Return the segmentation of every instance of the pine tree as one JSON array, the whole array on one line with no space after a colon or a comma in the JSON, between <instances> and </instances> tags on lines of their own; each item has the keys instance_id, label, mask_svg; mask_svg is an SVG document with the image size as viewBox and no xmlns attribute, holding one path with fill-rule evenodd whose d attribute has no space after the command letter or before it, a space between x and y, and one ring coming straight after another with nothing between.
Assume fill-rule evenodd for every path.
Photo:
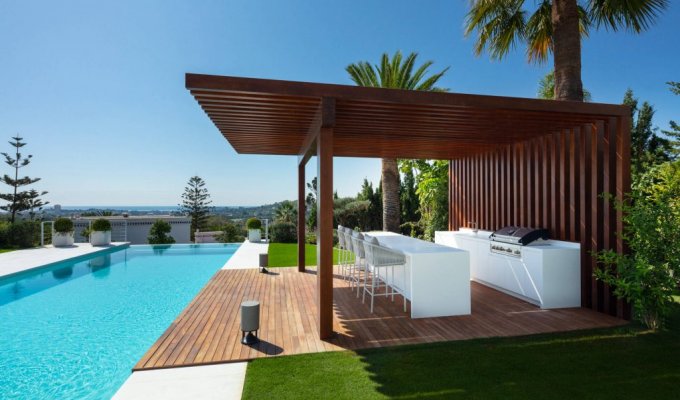
<instances>
[{"instance_id":1,"label":"pine tree","mask_svg":"<svg viewBox=\"0 0 680 400\"><path fill-rule=\"evenodd\" d=\"M191 240L193 241L196 230L204 228L206 224L210 210L209 204L211 204L210 195L206 187L205 181L196 175L190 178L182 196L182 204L179 205L181 212L191 217Z\"/></svg>"},{"instance_id":2,"label":"pine tree","mask_svg":"<svg viewBox=\"0 0 680 400\"><path fill-rule=\"evenodd\" d=\"M655 113L653 106L646 101L639 106L639 102L631 89L628 89L624 95L623 104L630 106L631 110L632 123L631 130L631 160L632 174L634 178L639 176L649 167L669 160L669 156L670 144L668 140L656 134L657 129L653 125L653 117Z\"/></svg>"},{"instance_id":3,"label":"pine tree","mask_svg":"<svg viewBox=\"0 0 680 400\"><path fill-rule=\"evenodd\" d=\"M402 172L404 177L401 186L400 196L401 198L401 202L402 222L416 222L420 220L419 207L419 200L416 191L416 183L414 174L412 168L402 168Z\"/></svg>"},{"instance_id":4,"label":"pine tree","mask_svg":"<svg viewBox=\"0 0 680 400\"><path fill-rule=\"evenodd\" d=\"M373 184L365 178L364 179L361 190L357 195L357 200L362 201L369 201L369 207L365 230L382 230L382 194L379 188L374 190Z\"/></svg>"},{"instance_id":5,"label":"pine tree","mask_svg":"<svg viewBox=\"0 0 680 400\"><path fill-rule=\"evenodd\" d=\"M39 192L33 189L29 190L20 190L20 188L27 186L40 181L40 178L31 178L27 176L19 178L19 170L30 164L33 155L24 156L20 153L20 149L26 145L22 137L16 136L9 142L11 146L15 148L14 156L7 153L1 153L5 158L5 163L14 169L14 178L6 174L0 180L12 188L12 193L0 193L0 199L7 201L9 204L0 207L3 210L11 214L10 220L13 225L17 214L27 210L31 210L31 217L33 218L35 210L41 210L48 202L43 202L40 197L46 195L47 191Z\"/></svg>"}]
</instances>

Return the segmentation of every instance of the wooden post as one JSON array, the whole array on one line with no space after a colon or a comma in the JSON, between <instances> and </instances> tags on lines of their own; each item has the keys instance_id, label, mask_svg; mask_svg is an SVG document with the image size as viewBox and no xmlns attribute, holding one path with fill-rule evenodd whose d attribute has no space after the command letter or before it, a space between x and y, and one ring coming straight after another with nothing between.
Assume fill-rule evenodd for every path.
<instances>
[{"instance_id":1,"label":"wooden post","mask_svg":"<svg viewBox=\"0 0 680 400\"><path fill-rule=\"evenodd\" d=\"M318 192L317 201L318 239L317 254L317 269L319 320L319 328L320 338L324 339L331 336L333 323L333 199L333 128L322 128L317 143Z\"/></svg>"},{"instance_id":2,"label":"wooden post","mask_svg":"<svg viewBox=\"0 0 680 400\"><path fill-rule=\"evenodd\" d=\"M298 272L305 272L305 247L306 239L305 235L306 219L305 188L306 184L305 179L305 172L306 160L301 160L298 165L298 229L297 233L298 247Z\"/></svg>"}]
</instances>

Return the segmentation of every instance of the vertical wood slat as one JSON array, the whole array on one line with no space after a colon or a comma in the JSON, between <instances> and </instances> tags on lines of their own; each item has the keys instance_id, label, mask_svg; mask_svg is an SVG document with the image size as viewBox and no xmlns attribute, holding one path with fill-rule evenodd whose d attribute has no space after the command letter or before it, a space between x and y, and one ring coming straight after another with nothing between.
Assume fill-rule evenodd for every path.
<instances>
[{"instance_id":1,"label":"vertical wood slat","mask_svg":"<svg viewBox=\"0 0 680 400\"><path fill-rule=\"evenodd\" d=\"M542 197L543 207L542 227L546 227L550 226L551 220L551 213L552 205L550 201L550 181L551 159L548 149L550 148L550 143L551 137L547 136L542 139L541 145L544 154L543 161Z\"/></svg>"},{"instance_id":2,"label":"vertical wood slat","mask_svg":"<svg viewBox=\"0 0 680 400\"><path fill-rule=\"evenodd\" d=\"M568 172L569 166L568 162L567 135L565 131L559 133L558 149L559 159L559 193L560 205L559 210L560 220L559 237L566 237L570 236L566 233L569 231L567 216L569 211L568 203L569 197Z\"/></svg>"},{"instance_id":3,"label":"vertical wood slat","mask_svg":"<svg viewBox=\"0 0 680 400\"><path fill-rule=\"evenodd\" d=\"M532 165L532 151L533 141L524 142L524 162L523 171L525 183L525 217L525 223L529 226L536 226L535 221L532 219L535 206L533 199L533 177L531 165Z\"/></svg>"},{"instance_id":4,"label":"vertical wood slat","mask_svg":"<svg viewBox=\"0 0 680 400\"><path fill-rule=\"evenodd\" d=\"M519 210L521 206L519 196L519 192L517 189L519 182L519 164L518 147L516 144L512 146L512 157L513 171L510 189L513 194L513 205L512 209L513 215L513 225L519 225Z\"/></svg>"},{"instance_id":5,"label":"vertical wood slat","mask_svg":"<svg viewBox=\"0 0 680 400\"><path fill-rule=\"evenodd\" d=\"M570 165L569 172L570 191L569 198L569 206L570 218L569 222L570 230L569 241L580 241L579 217L580 219L580 203L577 195L579 188L579 168L580 162L577 147L579 144L580 131L575 129L570 132L569 139L569 161Z\"/></svg>"},{"instance_id":6,"label":"vertical wood slat","mask_svg":"<svg viewBox=\"0 0 680 400\"><path fill-rule=\"evenodd\" d=\"M582 248L581 255L582 302L581 304L593 309L591 281L592 270L588 253L592 228L590 216L592 212L590 205L590 201L589 192L591 187L590 183L592 179L592 164L591 149L593 130L591 125L584 126L584 133L581 138L580 165L581 163L580 182L580 193L579 200L581 211L580 224L581 244Z\"/></svg>"},{"instance_id":7,"label":"vertical wood slat","mask_svg":"<svg viewBox=\"0 0 680 400\"><path fill-rule=\"evenodd\" d=\"M479 158L479 181L480 187L479 198L479 202L481 206L479 207L480 213L479 219L478 221L480 229L488 229L487 222L488 203L487 202L488 198L488 194L486 184L486 177L487 173L486 162L486 154L482 154Z\"/></svg>"},{"instance_id":8,"label":"vertical wood slat","mask_svg":"<svg viewBox=\"0 0 680 400\"><path fill-rule=\"evenodd\" d=\"M534 207L535 205L534 216L535 226L540 227L544 226L542 218L543 216L543 208L544 206L542 200L543 181L542 166L542 147L543 139L539 138L536 142L533 151L534 163L533 167L534 175Z\"/></svg>"},{"instance_id":9,"label":"vertical wood slat","mask_svg":"<svg viewBox=\"0 0 680 400\"><path fill-rule=\"evenodd\" d=\"M559 195L559 158L558 145L559 138L556 133L551 136L550 146L551 164L551 187L550 191L551 201L551 205L554 210L551 213L551 228L553 236L559 234L559 214L561 205Z\"/></svg>"},{"instance_id":10,"label":"vertical wood slat","mask_svg":"<svg viewBox=\"0 0 680 400\"><path fill-rule=\"evenodd\" d=\"M591 223L592 225L590 246L588 248L589 252L593 252L602 246L602 213L603 209L602 205L603 201L600 195L603 191L603 178L602 174L603 158L603 125L598 123L595 127L595 131L591 138L592 173L590 197L591 213ZM593 303L593 308L599 311L603 311L604 299L604 284L591 275ZM596 258L590 256L591 267L591 271L597 270L598 266Z\"/></svg>"},{"instance_id":11,"label":"vertical wood slat","mask_svg":"<svg viewBox=\"0 0 680 400\"><path fill-rule=\"evenodd\" d=\"M517 146L516 170L519 177L518 184L519 185L518 190L519 203L518 210L519 216L518 225L522 226L526 226L526 206L527 208L526 199L526 171L524 167L524 143L519 143Z\"/></svg>"},{"instance_id":12,"label":"vertical wood slat","mask_svg":"<svg viewBox=\"0 0 680 400\"><path fill-rule=\"evenodd\" d=\"M615 315L629 317L630 307L612 296L611 290L593 277L593 270L599 267L592 253L609 247L620 252L627 250L615 233L623 229L622 215L600 196L604 192L615 193L620 200L630 189L630 145L629 118L615 117L603 121L556 132L522 142L500 147L493 151L456 160L458 174L452 180L451 199L459 199L461 205L451 205L453 230L476 221L480 229L495 230L503 226L518 225L547 228L554 239L581 242L582 306Z\"/></svg>"}]
</instances>

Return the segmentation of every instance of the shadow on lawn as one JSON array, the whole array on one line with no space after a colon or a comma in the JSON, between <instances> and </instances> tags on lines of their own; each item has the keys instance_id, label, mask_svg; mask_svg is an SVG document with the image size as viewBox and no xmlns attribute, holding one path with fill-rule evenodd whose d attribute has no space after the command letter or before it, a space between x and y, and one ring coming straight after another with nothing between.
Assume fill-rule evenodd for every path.
<instances>
[{"instance_id":1,"label":"shadow on lawn","mask_svg":"<svg viewBox=\"0 0 680 400\"><path fill-rule=\"evenodd\" d=\"M548 399L557 398L655 398L677 398L680 378L680 306L676 305L666 330L654 333L633 325L619 328L513 338L485 339L366 350L357 352L378 392L390 398L412 399L490 398L517 399L534 398Z\"/></svg>"}]
</instances>

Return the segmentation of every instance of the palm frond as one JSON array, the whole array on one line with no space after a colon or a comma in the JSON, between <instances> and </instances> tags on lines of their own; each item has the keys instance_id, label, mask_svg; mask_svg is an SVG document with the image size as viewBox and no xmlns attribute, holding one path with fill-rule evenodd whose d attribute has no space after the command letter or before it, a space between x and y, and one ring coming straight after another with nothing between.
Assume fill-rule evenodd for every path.
<instances>
[{"instance_id":1,"label":"palm frond","mask_svg":"<svg viewBox=\"0 0 680 400\"><path fill-rule=\"evenodd\" d=\"M448 91L448 89L440 88L434 86L448 70L448 67L440 72L425 79L429 68L434 63L431 61L427 61L420 66L413 72L416 64L418 53L412 52L405 59L401 52L397 50L391 58L386 52L382 55L379 64L373 65L364 61L349 65L345 68L353 82L360 86L391 88L411 90L436 91Z\"/></svg>"},{"instance_id":2,"label":"palm frond","mask_svg":"<svg viewBox=\"0 0 680 400\"><path fill-rule=\"evenodd\" d=\"M468 35L476 30L478 34L474 48L476 55L480 55L487 48L492 58L497 59L503 58L507 53L515 47L518 42L524 39L524 32L526 23L525 18L526 13L522 8L525 0L473 0L466 18L466 25L465 34Z\"/></svg>"},{"instance_id":3,"label":"palm frond","mask_svg":"<svg viewBox=\"0 0 680 400\"><path fill-rule=\"evenodd\" d=\"M440 92L447 92L450 90L447 88L442 88L434 86L443 75L448 71L450 67L446 67L445 69L427 79L422 83L415 88L417 90L431 91Z\"/></svg>"},{"instance_id":4,"label":"palm frond","mask_svg":"<svg viewBox=\"0 0 680 400\"><path fill-rule=\"evenodd\" d=\"M653 24L661 12L667 8L670 2L667 0L590 0L588 7L588 13L590 17L598 27L603 25L608 29L615 31L623 28L637 33L647 29Z\"/></svg>"},{"instance_id":5,"label":"palm frond","mask_svg":"<svg viewBox=\"0 0 680 400\"><path fill-rule=\"evenodd\" d=\"M530 62L542 63L547 61L548 57L552 50L553 43L552 38L553 34L552 17L552 5L550 0L543 0L536 11L528 20L525 29L525 33L528 44L527 51L527 57Z\"/></svg>"},{"instance_id":6,"label":"palm frond","mask_svg":"<svg viewBox=\"0 0 680 400\"><path fill-rule=\"evenodd\" d=\"M351 64L346 67L346 70L350 76L353 82L359 86L378 86L378 81L376 71L370 63L363 61L355 64Z\"/></svg>"},{"instance_id":7,"label":"palm frond","mask_svg":"<svg viewBox=\"0 0 680 400\"><path fill-rule=\"evenodd\" d=\"M408 88L410 89L425 90L429 89L420 89L421 85L419 83L423 78L427 72L429 68L433 63L432 61L427 61L419 67L411 77L409 81Z\"/></svg>"}]
</instances>

